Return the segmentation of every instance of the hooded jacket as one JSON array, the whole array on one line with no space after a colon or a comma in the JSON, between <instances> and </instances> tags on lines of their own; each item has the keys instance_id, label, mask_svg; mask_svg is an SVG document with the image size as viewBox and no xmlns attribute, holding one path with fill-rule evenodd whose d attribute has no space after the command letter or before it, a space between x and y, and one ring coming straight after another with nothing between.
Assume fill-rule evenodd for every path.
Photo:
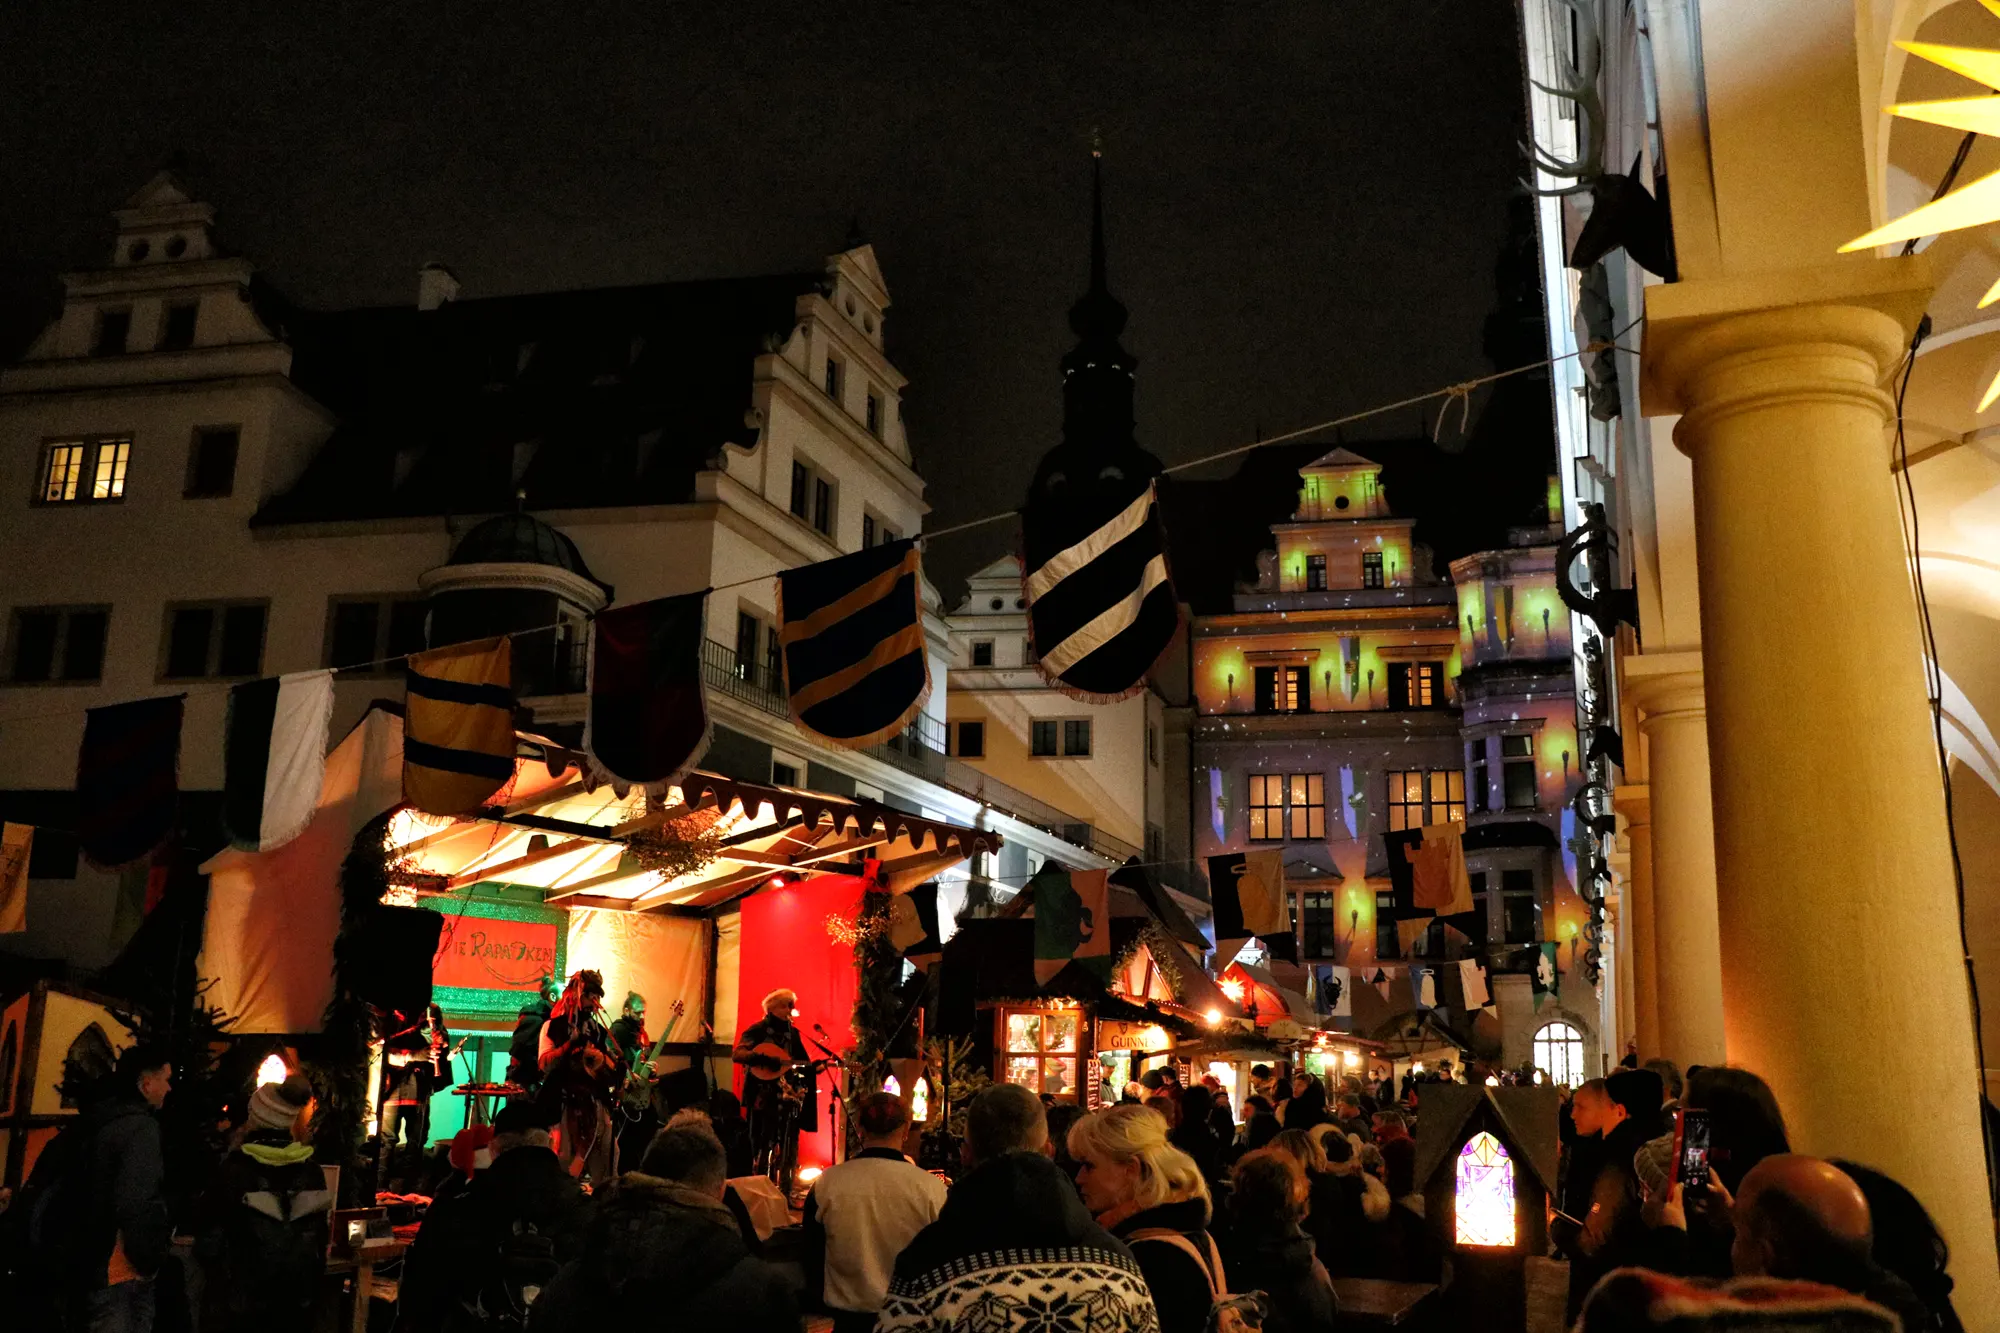
<instances>
[{"instance_id":1,"label":"hooded jacket","mask_svg":"<svg viewBox=\"0 0 2000 1333\"><path fill-rule=\"evenodd\" d=\"M750 1254L731 1214L718 1197L673 1181L633 1172L616 1179L596 1199L584 1255L562 1269L533 1303L530 1333L596 1333L605 1328L635 1329L657 1327L665 1317L678 1329L730 1329L734 1333L797 1333L800 1323L792 1287L777 1270Z\"/></svg>"},{"instance_id":2,"label":"hooded jacket","mask_svg":"<svg viewBox=\"0 0 2000 1333\"><path fill-rule=\"evenodd\" d=\"M1314 1242L1294 1223L1281 1228L1239 1225L1231 1233L1225 1255L1232 1292L1264 1291L1270 1310L1262 1327L1263 1333L1323 1333L1334 1326L1338 1305L1328 1270L1314 1254Z\"/></svg>"},{"instance_id":3,"label":"hooded jacket","mask_svg":"<svg viewBox=\"0 0 2000 1333\"><path fill-rule=\"evenodd\" d=\"M937 1220L921 1231L899 1256L877 1327L878 1333L957 1333L998 1324L1042 1323L1091 1327L1094 1333L1157 1333L1157 1316L1144 1277L1130 1250L1091 1218L1067 1177L1043 1154L1016 1151L978 1165L952 1188Z\"/></svg>"}]
</instances>

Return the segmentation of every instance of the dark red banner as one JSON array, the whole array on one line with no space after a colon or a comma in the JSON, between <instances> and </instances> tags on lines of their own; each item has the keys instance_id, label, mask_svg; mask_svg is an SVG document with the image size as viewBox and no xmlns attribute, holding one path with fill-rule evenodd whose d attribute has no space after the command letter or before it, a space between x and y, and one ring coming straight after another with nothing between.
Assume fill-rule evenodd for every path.
<instances>
[{"instance_id":1,"label":"dark red banner","mask_svg":"<svg viewBox=\"0 0 2000 1333\"><path fill-rule=\"evenodd\" d=\"M521 922L473 917L446 917L433 967L433 985L465 989L534 990L541 976L555 970L559 927L556 923Z\"/></svg>"}]
</instances>

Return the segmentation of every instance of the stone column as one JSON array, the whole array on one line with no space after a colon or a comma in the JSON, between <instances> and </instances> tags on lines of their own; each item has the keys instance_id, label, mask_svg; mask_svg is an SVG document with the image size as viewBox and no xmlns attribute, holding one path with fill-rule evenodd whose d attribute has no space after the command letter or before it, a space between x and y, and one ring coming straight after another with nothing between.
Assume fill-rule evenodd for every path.
<instances>
[{"instance_id":1,"label":"stone column","mask_svg":"<svg viewBox=\"0 0 2000 1333\"><path fill-rule=\"evenodd\" d=\"M1891 380L1931 286L1922 256L1651 287L1644 377L1649 412L1681 412L1675 441L1692 459L1729 1057L1771 1082L1798 1151L1864 1160L1898 1179L1924 1203L1949 1242L1960 1310L1992 1312L2000 1294L1979 1127L1980 1060L1974 1048L1938 768L1922 671L1923 657L1890 466ZM1667 838L1665 745L1653 752L1656 873ZM1664 874L1656 874L1656 909L1671 898Z\"/></svg>"},{"instance_id":2,"label":"stone column","mask_svg":"<svg viewBox=\"0 0 2000 1333\"><path fill-rule=\"evenodd\" d=\"M1619 786L1614 792L1614 809L1624 820L1629 863L1624 885L1624 910L1620 917L1621 937L1629 939L1629 969L1626 982L1632 1001L1633 1032L1642 1060L1661 1056L1655 916L1653 846L1649 789L1646 785Z\"/></svg>"},{"instance_id":3,"label":"stone column","mask_svg":"<svg viewBox=\"0 0 2000 1333\"><path fill-rule=\"evenodd\" d=\"M1717 874L1703 684L1698 653L1632 656L1625 662L1625 693L1641 712L1648 751L1652 870L1652 953L1656 974L1657 1046L1649 1051L1682 1066L1725 1062L1723 991L1717 900Z\"/></svg>"}]
</instances>

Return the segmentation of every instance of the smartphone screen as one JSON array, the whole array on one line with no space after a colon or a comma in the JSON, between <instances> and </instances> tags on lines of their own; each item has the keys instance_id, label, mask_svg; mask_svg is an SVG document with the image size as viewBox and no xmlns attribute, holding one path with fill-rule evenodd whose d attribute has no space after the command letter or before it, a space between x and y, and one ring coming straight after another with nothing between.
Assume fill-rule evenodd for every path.
<instances>
[{"instance_id":1,"label":"smartphone screen","mask_svg":"<svg viewBox=\"0 0 2000 1333\"><path fill-rule=\"evenodd\" d=\"M1684 1108L1680 1111L1679 1143L1675 1178L1684 1185L1699 1185L1707 1183L1709 1169L1710 1127L1709 1113L1704 1110Z\"/></svg>"}]
</instances>

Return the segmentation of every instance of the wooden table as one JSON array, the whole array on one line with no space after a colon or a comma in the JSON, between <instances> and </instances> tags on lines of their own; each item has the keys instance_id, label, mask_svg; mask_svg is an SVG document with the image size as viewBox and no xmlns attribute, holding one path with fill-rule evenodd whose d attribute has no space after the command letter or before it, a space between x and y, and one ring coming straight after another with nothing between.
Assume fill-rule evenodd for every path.
<instances>
[{"instance_id":1,"label":"wooden table","mask_svg":"<svg viewBox=\"0 0 2000 1333\"><path fill-rule=\"evenodd\" d=\"M350 1327L353 1333L367 1333L369 1312L373 1294L375 1269L380 1265L401 1258L410 1247L404 1240L370 1245L358 1251L339 1254L329 1260L326 1271L331 1276L350 1272L354 1273L354 1295Z\"/></svg>"},{"instance_id":2,"label":"wooden table","mask_svg":"<svg viewBox=\"0 0 2000 1333\"><path fill-rule=\"evenodd\" d=\"M1332 1283L1339 1303L1339 1319L1395 1327L1409 1320L1425 1300L1439 1289L1435 1284L1400 1282L1378 1279L1345 1277L1333 1279Z\"/></svg>"}]
</instances>

